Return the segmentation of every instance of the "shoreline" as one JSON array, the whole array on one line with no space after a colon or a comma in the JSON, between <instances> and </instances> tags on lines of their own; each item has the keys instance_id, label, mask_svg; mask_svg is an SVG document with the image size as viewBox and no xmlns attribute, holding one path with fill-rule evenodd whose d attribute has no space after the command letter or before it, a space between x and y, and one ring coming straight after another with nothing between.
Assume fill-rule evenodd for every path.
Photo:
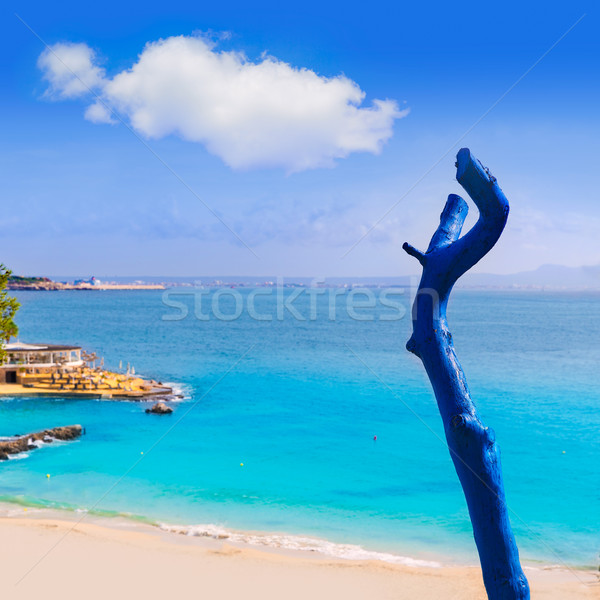
<instances>
[{"instance_id":1,"label":"shoreline","mask_svg":"<svg viewBox=\"0 0 600 600\"><path fill-rule=\"evenodd\" d=\"M106 291L133 291L156 290L166 290L165 286L161 284L100 284L96 285L86 284L67 284L56 282L51 282L47 284L21 284L7 283L7 290L12 291Z\"/></svg>"},{"instance_id":2,"label":"shoreline","mask_svg":"<svg viewBox=\"0 0 600 600\"><path fill-rule=\"evenodd\" d=\"M432 569L462 567L472 567L477 565L464 561L451 561L449 556L432 555L416 557L380 550L370 550L356 543L335 542L308 534L258 530L229 528L216 524L209 523L199 524L178 524L133 513L97 509L89 510L66 505L46 504L35 499L9 498L3 497L0 501L0 519L26 517L30 519L50 519L72 523L82 522L93 523L111 528L115 526L129 528L136 530L140 527L147 528L154 533L160 532L170 537L186 538L200 540L213 540L237 546L262 551L320 558L326 560L339 560L351 562L362 561L376 561L384 564L405 566L424 567ZM15 457L10 460L17 460L28 457Z\"/></svg>"},{"instance_id":3,"label":"shoreline","mask_svg":"<svg viewBox=\"0 0 600 600\"><path fill-rule=\"evenodd\" d=\"M266 600L283 598L342 598L349 600L407 598L431 599L450 598L461 600L486 599L478 566L409 566L374 560L354 560L330 557L319 552L255 546L233 540L202 536L179 535L149 524L120 517L81 516L54 509L38 510L3 502L1 506L0 528L5 542L0 548L0 560L8 576L0 579L0 590L41 594L53 589L61 589L61 598L102 597L118 589L119 597L161 598L166 594L200 592L220 598L260 598ZM600 581L597 571L525 566L525 571L531 585L533 597L554 600L600 598Z\"/></svg>"}]
</instances>

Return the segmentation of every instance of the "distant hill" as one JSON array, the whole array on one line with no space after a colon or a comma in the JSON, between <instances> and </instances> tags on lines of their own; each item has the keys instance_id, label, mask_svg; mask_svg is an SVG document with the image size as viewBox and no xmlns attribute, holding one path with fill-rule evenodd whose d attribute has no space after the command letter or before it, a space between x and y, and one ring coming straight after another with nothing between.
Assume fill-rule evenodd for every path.
<instances>
[{"instance_id":1,"label":"distant hill","mask_svg":"<svg viewBox=\"0 0 600 600\"><path fill-rule=\"evenodd\" d=\"M478 273L468 273L461 279L458 287L469 288L537 288L560 289L600 289L600 265L592 266L570 267L548 264L531 271L525 271L507 275L502 275Z\"/></svg>"}]
</instances>

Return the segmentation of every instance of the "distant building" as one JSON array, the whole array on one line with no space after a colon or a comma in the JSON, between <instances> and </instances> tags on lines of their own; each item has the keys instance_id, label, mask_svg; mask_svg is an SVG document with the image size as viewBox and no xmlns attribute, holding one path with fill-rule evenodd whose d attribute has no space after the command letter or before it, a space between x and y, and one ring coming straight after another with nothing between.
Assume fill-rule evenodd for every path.
<instances>
[{"instance_id":1,"label":"distant building","mask_svg":"<svg viewBox=\"0 0 600 600\"><path fill-rule=\"evenodd\" d=\"M84 279L79 279L74 281L73 284L76 285L80 285L85 284L95 286L101 285L101 281L94 276L86 280Z\"/></svg>"},{"instance_id":2,"label":"distant building","mask_svg":"<svg viewBox=\"0 0 600 600\"><path fill-rule=\"evenodd\" d=\"M82 350L79 346L28 344L18 342L4 345L6 355L4 361L0 366L0 384L21 383L21 374L34 374L51 373L63 369L74 369L84 364L81 354Z\"/></svg>"}]
</instances>

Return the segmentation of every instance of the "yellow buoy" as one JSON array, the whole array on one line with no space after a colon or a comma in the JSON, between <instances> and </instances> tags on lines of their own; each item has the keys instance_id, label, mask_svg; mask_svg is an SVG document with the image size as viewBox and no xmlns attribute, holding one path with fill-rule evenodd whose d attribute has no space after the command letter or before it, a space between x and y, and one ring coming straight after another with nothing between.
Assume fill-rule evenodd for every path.
<instances>
[{"instance_id":1,"label":"yellow buoy","mask_svg":"<svg viewBox=\"0 0 600 600\"><path fill-rule=\"evenodd\" d=\"M46 474L46 478L50 478L50 474Z\"/></svg>"},{"instance_id":2,"label":"yellow buoy","mask_svg":"<svg viewBox=\"0 0 600 600\"><path fill-rule=\"evenodd\" d=\"M240 463L240 467L243 467L244 465L244 463Z\"/></svg>"}]
</instances>

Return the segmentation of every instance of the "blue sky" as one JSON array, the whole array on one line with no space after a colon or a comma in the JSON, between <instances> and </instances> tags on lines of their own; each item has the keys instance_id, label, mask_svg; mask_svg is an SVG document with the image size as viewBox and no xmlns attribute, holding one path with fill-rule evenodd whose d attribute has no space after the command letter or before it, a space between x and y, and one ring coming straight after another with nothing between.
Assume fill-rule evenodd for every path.
<instances>
[{"instance_id":1,"label":"blue sky","mask_svg":"<svg viewBox=\"0 0 600 600\"><path fill-rule=\"evenodd\" d=\"M403 240L425 247L448 194L462 191L454 180L454 155L466 145L491 169L511 202L511 217L502 240L477 268L481 272L509 273L552 263L574 266L600 263L600 216L596 178L599 154L600 20L595 3L574 1L569 3L404 3L287 3L156 4L16 3L3 9L0 61L4 82L1 98L0 178L2 261L20 274L173 275L391 276L417 272L417 264L400 250ZM196 58L185 68L172 46L173 76L158 84L146 44L181 36L185 57L243 51L247 66L260 65L268 55L277 69L255 77L261 69L242 69L252 77L234 76L235 94L202 96L225 66L213 60L214 72L198 74ZM114 125L83 118L96 96L85 93L69 95L54 71L38 62L46 47L13 13L17 13L51 48L89 48L99 77L94 92L119 117ZM356 87L365 92L364 100L338 122L336 106ZM480 117L585 14L582 20L479 122ZM125 77L142 52L149 66L146 76ZM138 98L151 93L150 125ZM288 76L300 86L289 91L280 80ZM230 116L213 128L221 107ZM368 112L376 99L387 109ZM347 83L325 84L341 74ZM320 98L314 115L307 105ZM378 227L354 245L378 221Z\"/></svg>"}]
</instances>

